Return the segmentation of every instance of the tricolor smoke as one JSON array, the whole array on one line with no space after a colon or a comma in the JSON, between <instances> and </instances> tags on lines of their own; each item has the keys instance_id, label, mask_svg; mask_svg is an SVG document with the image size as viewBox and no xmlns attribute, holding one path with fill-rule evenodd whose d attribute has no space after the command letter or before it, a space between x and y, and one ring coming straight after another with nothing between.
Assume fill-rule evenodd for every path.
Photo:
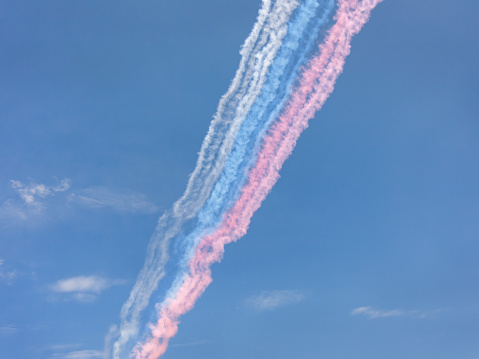
<instances>
[{"instance_id":1,"label":"tricolor smoke","mask_svg":"<svg viewBox=\"0 0 479 359\"><path fill-rule=\"evenodd\" d=\"M279 170L292 151L301 133L332 92L336 79L342 71L345 59L349 53L351 39L367 21L371 11L381 0L280 0L274 1L264 0L256 23L241 52L242 57L239 69L228 91L221 100L217 112L202 146L197 163L184 194L160 220L148 248L147 259L128 300L122 309L120 330L112 352L115 359L121 358L139 333L140 315L149 304L150 298L164 275L172 240L182 249L177 273L171 287L161 303L156 305L158 312L158 322L149 325L150 332L145 339L136 345L132 355L139 359L156 359L165 352L169 341L177 332L180 316L190 310L212 280L210 265L221 260L225 244L235 241L245 234L253 214L259 207L279 177ZM321 43L312 59L306 61L318 39ZM187 236L178 236L186 223L192 228Z\"/></svg>"}]
</instances>

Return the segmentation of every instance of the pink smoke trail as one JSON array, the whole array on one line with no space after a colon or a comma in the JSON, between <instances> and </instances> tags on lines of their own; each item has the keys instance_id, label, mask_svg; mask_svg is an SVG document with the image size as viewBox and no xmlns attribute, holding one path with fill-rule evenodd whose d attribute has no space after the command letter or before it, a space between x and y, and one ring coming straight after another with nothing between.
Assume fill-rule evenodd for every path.
<instances>
[{"instance_id":1,"label":"pink smoke trail","mask_svg":"<svg viewBox=\"0 0 479 359\"><path fill-rule=\"evenodd\" d=\"M185 275L183 283L174 297L159 309L159 319L156 324L151 326L151 336L143 343L138 344L132 354L138 359L156 359L165 353L169 341L178 331L179 317L192 309L196 301L212 281L210 265L222 259L225 244L236 241L246 233L253 215L279 178L279 170L292 152L300 135L308 127L308 122L323 105L333 90L335 82L343 69L345 58L350 54L350 43L353 36L359 32L368 20L372 9L383 0L340 0L335 22L319 49L318 54L304 68L299 78L299 84L293 93L282 114L271 128L263 143L255 165L250 171L247 183L241 191L241 195L232 208L226 213L221 227L213 233L204 237L198 246L195 255L189 263L190 273Z\"/></svg>"}]
</instances>

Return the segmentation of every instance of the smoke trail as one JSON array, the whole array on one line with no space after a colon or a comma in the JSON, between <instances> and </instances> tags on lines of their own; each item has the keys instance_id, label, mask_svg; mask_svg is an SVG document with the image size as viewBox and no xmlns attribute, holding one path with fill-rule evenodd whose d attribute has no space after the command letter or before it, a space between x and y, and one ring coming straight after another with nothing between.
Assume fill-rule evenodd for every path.
<instances>
[{"instance_id":1,"label":"smoke trail","mask_svg":"<svg viewBox=\"0 0 479 359\"><path fill-rule=\"evenodd\" d=\"M195 225L195 230L183 240L186 246L185 254L181 262L182 267L167 295L174 294L182 282L183 276L188 269L188 260L194 255L193 250L204 233L213 231L220 223L225 210L232 203L244 181L248 171L254 162L257 151L255 145L262 137L286 99L292 83L297 77L297 72L311 49L314 40L317 36L318 28L326 23L334 6L334 0L328 0L327 5L317 14L319 6L318 0L306 0L304 4L300 7L289 24L288 33L279 52L272 65L261 94L255 102L237 134L235 145L226 162L221 175L203 208L198 212L198 221Z\"/></svg>"},{"instance_id":2,"label":"smoke trail","mask_svg":"<svg viewBox=\"0 0 479 359\"><path fill-rule=\"evenodd\" d=\"M152 333L145 343L140 343L134 351L137 359L156 359L164 353L170 340L178 330L179 317L191 309L198 298L212 281L210 267L212 263L220 261L224 252L224 245L236 240L245 234L253 214L259 207L279 177L279 172L284 162L291 153L301 133L307 126L308 122L321 107L333 90L335 81L342 71L345 59L350 51L350 43L353 36L358 33L369 18L370 12L381 0L340 0L335 23L330 30L317 55L305 67L300 77L299 84L292 94L288 103L278 120L272 126L263 142L254 167L250 170L247 182L234 206L227 212L219 229L203 238L197 247L194 256L189 263L189 274L185 274L182 284L178 289L174 297L168 299L160 309L158 322L151 327Z\"/></svg>"},{"instance_id":3,"label":"smoke trail","mask_svg":"<svg viewBox=\"0 0 479 359\"><path fill-rule=\"evenodd\" d=\"M233 149L225 164L221 175L203 208L198 213L198 222L195 226L195 230L184 240L192 245L199 234L219 223L226 207L234 197L248 170L254 162L254 145L269 126L272 119L270 115L271 111L281 108L292 82L297 78L297 72L312 44L314 37L308 38L308 34L311 30L315 30L328 19L329 14L335 2L330 0L321 17L316 17L316 10L319 5L317 0L306 0L304 5L300 8L296 17L289 25L288 33L280 50L272 65L262 92L252 107L246 118L243 122L237 135ZM311 26L308 26L312 18L316 19Z\"/></svg>"},{"instance_id":4,"label":"smoke trail","mask_svg":"<svg viewBox=\"0 0 479 359\"><path fill-rule=\"evenodd\" d=\"M143 310L148 306L149 300L165 273L164 268L169 258L168 251L170 240L178 234L183 224L195 216L208 197L223 168L225 160L231 151L238 129L258 95L266 79L266 75L287 31L287 24L292 13L298 5L297 0L278 0L273 4L271 0L264 0L252 32L246 40L240 52L241 56L240 66L227 92L220 101L217 111L202 145L195 169L190 176L185 193L173 206L172 210L166 212L159 220L155 231L150 240L147 251L147 258L127 301L123 306L120 315L121 325L118 333L115 327L111 328L109 337L119 337L113 345L113 358L118 359L123 348L131 339L138 335L140 316Z\"/></svg>"}]
</instances>

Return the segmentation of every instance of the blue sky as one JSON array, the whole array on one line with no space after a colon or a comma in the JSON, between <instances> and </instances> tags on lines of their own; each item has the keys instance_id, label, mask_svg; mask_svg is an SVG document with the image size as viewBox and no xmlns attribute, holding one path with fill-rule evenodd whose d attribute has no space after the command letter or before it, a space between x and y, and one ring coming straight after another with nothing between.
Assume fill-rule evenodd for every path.
<instances>
[{"instance_id":1,"label":"blue sky","mask_svg":"<svg viewBox=\"0 0 479 359\"><path fill-rule=\"evenodd\" d=\"M475 16L479 6L473 1L385 1L374 10L370 21L353 41L351 53L334 92L305 133L281 172L282 177L253 220L249 233L237 243L228 245L223 263L212 266L214 282L183 321L164 358L391 358L448 358L471 359L479 356L479 289L478 203L479 107L476 99L479 89L477 23ZM37 358L99 358L110 324L114 324L143 263L146 247L159 216L181 195L218 101L233 77L239 61L239 48L253 26L259 5L259 0L159 1L24 1L0 1L0 169L0 357L8 359Z\"/></svg>"}]
</instances>

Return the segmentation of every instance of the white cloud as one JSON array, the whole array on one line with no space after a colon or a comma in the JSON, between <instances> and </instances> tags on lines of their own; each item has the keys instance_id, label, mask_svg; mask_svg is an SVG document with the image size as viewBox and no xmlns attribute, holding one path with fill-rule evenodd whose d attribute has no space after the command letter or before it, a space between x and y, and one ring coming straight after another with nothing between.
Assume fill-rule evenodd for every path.
<instances>
[{"instance_id":1,"label":"white cloud","mask_svg":"<svg viewBox=\"0 0 479 359\"><path fill-rule=\"evenodd\" d=\"M51 290L58 293L69 295L69 298L75 300L82 302L91 302L95 300L100 293L112 287L113 286L125 284L125 280L115 279L110 279L98 276L80 276L59 280L51 286Z\"/></svg>"},{"instance_id":2,"label":"white cloud","mask_svg":"<svg viewBox=\"0 0 479 359\"><path fill-rule=\"evenodd\" d=\"M365 315L371 319L386 318L390 317L413 316L420 318L425 318L428 314L415 310L403 310L399 309L385 310L379 310L369 306L367 307L359 307L354 309L351 313L351 315Z\"/></svg>"},{"instance_id":3,"label":"white cloud","mask_svg":"<svg viewBox=\"0 0 479 359\"><path fill-rule=\"evenodd\" d=\"M110 287L111 285L110 281L105 278L94 276L80 276L66 279L60 280L55 284L53 286L53 290L59 292L91 292L98 293Z\"/></svg>"},{"instance_id":4,"label":"white cloud","mask_svg":"<svg viewBox=\"0 0 479 359\"><path fill-rule=\"evenodd\" d=\"M360 314L368 316L373 319L377 318L396 317L405 315L406 313L405 311L396 309L392 310L377 310L371 307L358 307L352 311L351 315L360 315Z\"/></svg>"},{"instance_id":5,"label":"white cloud","mask_svg":"<svg viewBox=\"0 0 479 359\"><path fill-rule=\"evenodd\" d=\"M53 196L55 193L67 191L70 187L71 180L67 178L60 180L60 183L56 186L49 187L44 184L39 184L32 181L27 185L17 180L11 180L10 182L11 186L18 194L27 206L35 206L37 207L42 206L40 199L45 199L50 196Z\"/></svg>"},{"instance_id":6,"label":"white cloud","mask_svg":"<svg viewBox=\"0 0 479 359\"><path fill-rule=\"evenodd\" d=\"M155 213L158 209L154 204L148 201L144 195L130 192L126 193L116 192L104 187L94 187L78 191L70 195L70 201L77 204L92 208L110 208L120 212L127 212L134 213L138 212L143 213Z\"/></svg>"},{"instance_id":7,"label":"white cloud","mask_svg":"<svg viewBox=\"0 0 479 359\"><path fill-rule=\"evenodd\" d=\"M303 293L297 290L274 290L272 291L263 291L258 295L252 296L247 299L246 302L248 305L258 311L271 310L276 308L282 306L302 301L306 297Z\"/></svg>"},{"instance_id":8,"label":"white cloud","mask_svg":"<svg viewBox=\"0 0 479 359\"><path fill-rule=\"evenodd\" d=\"M0 325L0 336L9 336L17 333L18 332L18 328L12 325Z\"/></svg>"},{"instance_id":9,"label":"white cloud","mask_svg":"<svg viewBox=\"0 0 479 359\"><path fill-rule=\"evenodd\" d=\"M64 356L63 355L63 359L91 359L102 358L103 356L103 352L95 350L82 350L80 351L75 351L68 353Z\"/></svg>"},{"instance_id":10,"label":"white cloud","mask_svg":"<svg viewBox=\"0 0 479 359\"><path fill-rule=\"evenodd\" d=\"M49 186L31 181L27 184L17 180L10 180L10 187L18 196L18 198L9 198L0 204L0 224L7 226L21 224L33 224L35 219L39 219L46 209L48 204L58 193L67 191L70 187L71 179L65 178L54 186Z\"/></svg>"},{"instance_id":11,"label":"white cloud","mask_svg":"<svg viewBox=\"0 0 479 359\"><path fill-rule=\"evenodd\" d=\"M152 203L142 194L125 191L117 191L104 187L92 187L84 189L71 189L71 179L65 178L58 182L58 184L50 186L32 181L27 184L17 180L10 180L10 188L19 196L16 198L10 198L1 203L0 201L0 224L6 226L21 224L33 224L40 220L45 220L43 216L53 210L59 213L64 213L64 209L68 206L88 208L102 208L124 213L143 213L150 214L158 212L158 208Z\"/></svg>"}]
</instances>

